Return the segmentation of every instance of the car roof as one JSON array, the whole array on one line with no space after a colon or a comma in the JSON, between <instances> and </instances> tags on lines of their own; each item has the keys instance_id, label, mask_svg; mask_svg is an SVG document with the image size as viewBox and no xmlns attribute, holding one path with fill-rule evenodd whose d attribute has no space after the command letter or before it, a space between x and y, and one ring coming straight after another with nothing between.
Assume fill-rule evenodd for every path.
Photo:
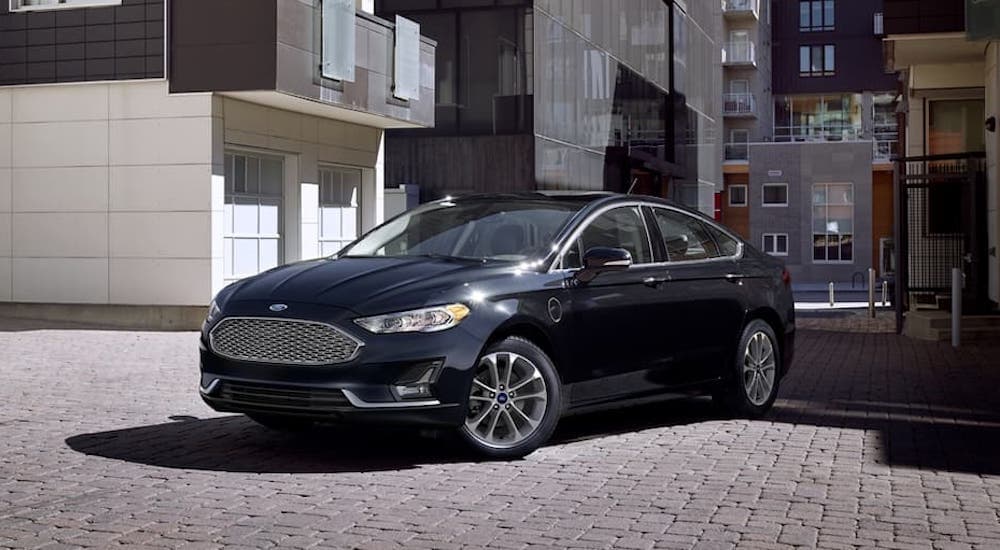
<instances>
[{"instance_id":1,"label":"car roof","mask_svg":"<svg viewBox=\"0 0 1000 550\"><path fill-rule=\"evenodd\" d=\"M543 191L512 193L481 193L446 197L440 200L459 203L468 202L523 201L563 203L575 203L581 207L586 207L609 204L617 202L638 201L670 206L693 213L699 213L694 210L669 200L654 196L640 195L629 195L618 193L599 191Z\"/></svg>"}]
</instances>

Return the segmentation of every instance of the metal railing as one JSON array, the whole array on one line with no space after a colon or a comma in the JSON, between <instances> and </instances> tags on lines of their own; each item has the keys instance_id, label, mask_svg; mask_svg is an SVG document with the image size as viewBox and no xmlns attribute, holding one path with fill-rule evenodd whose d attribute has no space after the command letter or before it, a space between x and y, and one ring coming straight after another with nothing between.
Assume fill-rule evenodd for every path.
<instances>
[{"instance_id":1,"label":"metal railing","mask_svg":"<svg viewBox=\"0 0 1000 550\"><path fill-rule=\"evenodd\" d=\"M726 115L753 115L757 113L756 97L750 93L728 93L723 95L723 113Z\"/></svg>"},{"instance_id":2,"label":"metal railing","mask_svg":"<svg viewBox=\"0 0 1000 550\"><path fill-rule=\"evenodd\" d=\"M723 51L723 64L756 64L756 57L755 44L750 41L742 41L740 42L727 42Z\"/></svg>"},{"instance_id":3,"label":"metal railing","mask_svg":"<svg viewBox=\"0 0 1000 550\"><path fill-rule=\"evenodd\" d=\"M749 160L749 143L745 142L739 142L735 143L725 143L725 160L730 161L745 161Z\"/></svg>"}]
</instances>

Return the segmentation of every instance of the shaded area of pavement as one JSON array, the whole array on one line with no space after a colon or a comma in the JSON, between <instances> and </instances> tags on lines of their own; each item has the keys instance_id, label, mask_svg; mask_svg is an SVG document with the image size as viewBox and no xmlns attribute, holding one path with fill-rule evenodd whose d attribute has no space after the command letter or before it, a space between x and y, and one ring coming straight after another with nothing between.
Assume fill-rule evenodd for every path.
<instances>
[{"instance_id":1,"label":"shaded area of pavement","mask_svg":"<svg viewBox=\"0 0 1000 550\"><path fill-rule=\"evenodd\" d=\"M907 340L894 334L806 330L799 335L797 362L772 413L758 422L723 418L704 397L566 418L552 443L520 462L484 462L471 457L449 436L384 429L326 429L300 435L276 434L240 416L217 415L197 398L196 335L91 331L27 330L0 334L0 547L29 547L57 543L75 547L145 546L252 547L579 547L692 548L892 547L923 548L1000 547L1000 414L998 345L962 348Z\"/></svg>"}]
</instances>

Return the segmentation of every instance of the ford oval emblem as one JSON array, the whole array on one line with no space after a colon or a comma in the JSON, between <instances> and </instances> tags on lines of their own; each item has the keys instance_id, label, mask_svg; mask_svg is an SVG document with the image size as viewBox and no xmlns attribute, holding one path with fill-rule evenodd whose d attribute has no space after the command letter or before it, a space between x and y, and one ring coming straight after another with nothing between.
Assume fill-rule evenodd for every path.
<instances>
[{"instance_id":1,"label":"ford oval emblem","mask_svg":"<svg viewBox=\"0 0 1000 550\"><path fill-rule=\"evenodd\" d=\"M288 309L288 305L284 304L274 304L269 307L269 311L276 312L282 312Z\"/></svg>"}]
</instances>

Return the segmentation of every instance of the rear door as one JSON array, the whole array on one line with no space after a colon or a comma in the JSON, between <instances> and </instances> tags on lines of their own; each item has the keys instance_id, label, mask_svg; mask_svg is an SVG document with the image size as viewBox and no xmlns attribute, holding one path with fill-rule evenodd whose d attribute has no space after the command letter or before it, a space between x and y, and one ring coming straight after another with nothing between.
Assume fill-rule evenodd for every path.
<instances>
[{"instance_id":1,"label":"rear door","mask_svg":"<svg viewBox=\"0 0 1000 550\"><path fill-rule=\"evenodd\" d=\"M719 378L731 361L737 344L746 307L746 294L739 256L741 251L738 241L713 225L687 212L667 207L654 207L652 211L654 232L666 257L667 281L658 289L663 295L659 298L668 312L660 330L665 332L657 341L670 344L658 348L657 372L651 374L664 386L676 387Z\"/></svg>"}]
</instances>

